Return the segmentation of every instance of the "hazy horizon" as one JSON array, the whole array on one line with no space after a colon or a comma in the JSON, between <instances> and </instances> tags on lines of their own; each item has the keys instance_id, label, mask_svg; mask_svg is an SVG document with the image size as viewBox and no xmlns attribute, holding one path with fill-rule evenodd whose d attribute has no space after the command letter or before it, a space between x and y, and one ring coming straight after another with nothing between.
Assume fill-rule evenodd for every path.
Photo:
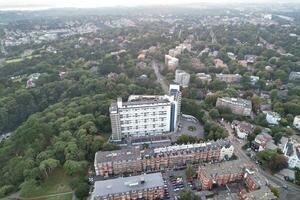
<instances>
[{"instance_id":1,"label":"hazy horizon","mask_svg":"<svg viewBox=\"0 0 300 200\"><path fill-rule=\"evenodd\" d=\"M215 0L162 0L164 1L158 0L154 0L150 1L146 0L111 0L107 1L91 0L87 0L83 1L79 0L59 0L61 1L53 0L43 0L42 2L38 0L8 0L10 1L4 0L0 0L0 10L35 10L55 8L92 8L107 7L122 6L129 7L140 6L163 5L177 5L182 4L201 3L218 4L235 3L242 4L253 3L257 4L266 3L300 3L300 0L240 0L225 0L221 1Z\"/></svg>"}]
</instances>

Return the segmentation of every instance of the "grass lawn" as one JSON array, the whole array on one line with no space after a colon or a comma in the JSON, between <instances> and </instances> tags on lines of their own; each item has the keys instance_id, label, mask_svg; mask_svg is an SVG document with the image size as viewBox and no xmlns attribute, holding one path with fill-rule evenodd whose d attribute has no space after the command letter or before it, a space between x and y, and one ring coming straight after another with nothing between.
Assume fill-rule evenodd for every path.
<instances>
[{"instance_id":1,"label":"grass lawn","mask_svg":"<svg viewBox=\"0 0 300 200\"><path fill-rule=\"evenodd\" d=\"M65 194L67 195L63 195L55 197L44 198L43 200L72 200L72 194Z\"/></svg>"},{"instance_id":2,"label":"grass lawn","mask_svg":"<svg viewBox=\"0 0 300 200\"><path fill-rule=\"evenodd\" d=\"M46 181L40 185L40 187L31 192L29 197L35 197L47 195L52 194L67 192L71 192L72 190L69 183L72 181L72 177L69 176L64 173L62 169L56 169L58 170L53 171Z\"/></svg>"},{"instance_id":3,"label":"grass lawn","mask_svg":"<svg viewBox=\"0 0 300 200\"><path fill-rule=\"evenodd\" d=\"M6 59L5 61L7 64L20 62L24 60L25 59L30 59L38 57L40 57L40 55L33 55L35 56L30 55L22 58L20 58Z\"/></svg>"}]
</instances>

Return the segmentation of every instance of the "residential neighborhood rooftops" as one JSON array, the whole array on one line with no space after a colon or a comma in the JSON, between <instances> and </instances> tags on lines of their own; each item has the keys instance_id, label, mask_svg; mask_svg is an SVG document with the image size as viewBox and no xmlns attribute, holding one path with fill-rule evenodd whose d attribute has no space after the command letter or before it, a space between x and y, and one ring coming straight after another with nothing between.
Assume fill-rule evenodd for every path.
<instances>
[{"instance_id":1,"label":"residential neighborhood rooftops","mask_svg":"<svg viewBox=\"0 0 300 200\"><path fill-rule=\"evenodd\" d=\"M265 133L261 133L256 136L255 141L261 143L266 143L271 140L272 140L272 136L270 134L263 132Z\"/></svg>"},{"instance_id":2,"label":"residential neighborhood rooftops","mask_svg":"<svg viewBox=\"0 0 300 200\"><path fill-rule=\"evenodd\" d=\"M145 174L137 176L125 177L123 177L101 181L96 181L94 186L94 190L92 194L92 199L94 199L94 197L100 196L104 196L116 194L125 193L132 191L137 191L142 190L159 187L163 187L164 185L163 179L161 173L153 173L151 174Z\"/></svg>"},{"instance_id":3,"label":"residential neighborhood rooftops","mask_svg":"<svg viewBox=\"0 0 300 200\"><path fill-rule=\"evenodd\" d=\"M231 146L231 142L228 140L219 140L215 142L200 143L190 144L184 145L186 144L180 145L173 145L166 147L155 148L153 151L154 153L158 153L173 152L185 150L193 150L210 148L211 149L223 147L228 148Z\"/></svg>"},{"instance_id":4,"label":"residential neighborhood rooftops","mask_svg":"<svg viewBox=\"0 0 300 200\"><path fill-rule=\"evenodd\" d=\"M279 113L270 111L268 111L264 112L268 115L272 116L274 118L280 118L280 117Z\"/></svg>"},{"instance_id":5,"label":"residential neighborhood rooftops","mask_svg":"<svg viewBox=\"0 0 300 200\"><path fill-rule=\"evenodd\" d=\"M252 133L253 127L254 126L247 122L242 122L238 124L237 127L241 132L244 132L249 134Z\"/></svg>"}]
</instances>

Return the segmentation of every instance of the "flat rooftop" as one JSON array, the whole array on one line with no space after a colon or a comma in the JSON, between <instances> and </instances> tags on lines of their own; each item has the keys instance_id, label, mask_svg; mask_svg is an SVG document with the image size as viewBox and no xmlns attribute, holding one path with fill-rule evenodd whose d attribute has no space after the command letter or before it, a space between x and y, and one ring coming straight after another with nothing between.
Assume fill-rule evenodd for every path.
<instances>
[{"instance_id":1,"label":"flat rooftop","mask_svg":"<svg viewBox=\"0 0 300 200\"><path fill-rule=\"evenodd\" d=\"M96 152L95 157L95 163L112 162L112 161L116 162L126 160L135 160L139 158L140 158L141 150L139 147L140 146L135 146L135 147L118 150L110 151L100 151Z\"/></svg>"},{"instance_id":2,"label":"flat rooftop","mask_svg":"<svg viewBox=\"0 0 300 200\"><path fill-rule=\"evenodd\" d=\"M243 162L242 164L240 160L235 160L231 161L221 162L219 163L207 164L204 166L199 167L199 171L201 169L203 173L204 171L205 176L213 176L217 174L219 175L223 175L232 173L236 173L243 172Z\"/></svg>"},{"instance_id":3,"label":"flat rooftop","mask_svg":"<svg viewBox=\"0 0 300 200\"><path fill-rule=\"evenodd\" d=\"M219 97L218 100L232 104L234 104L244 107L252 109L252 102L248 100L240 98L236 98L224 97Z\"/></svg>"},{"instance_id":4,"label":"flat rooftop","mask_svg":"<svg viewBox=\"0 0 300 200\"><path fill-rule=\"evenodd\" d=\"M145 174L137 176L125 177L123 177L101 181L96 181L94 185L94 190L92 194L92 199L94 199L94 197L100 196L104 196L116 194L124 193L132 191L136 191L164 186L163 178L161 173L154 173L150 174Z\"/></svg>"},{"instance_id":5,"label":"flat rooftop","mask_svg":"<svg viewBox=\"0 0 300 200\"><path fill-rule=\"evenodd\" d=\"M153 95L130 95L128 101L126 102L122 101L122 107L119 107L117 103L118 102L115 102L111 103L110 109L109 107L110 112L119 110L117 109L119 108L134 107L138 107L142 105L151 106L155 106L159 104L167 104L171 102L167 95L163 96Z\"/></svg>"}]
</instances>

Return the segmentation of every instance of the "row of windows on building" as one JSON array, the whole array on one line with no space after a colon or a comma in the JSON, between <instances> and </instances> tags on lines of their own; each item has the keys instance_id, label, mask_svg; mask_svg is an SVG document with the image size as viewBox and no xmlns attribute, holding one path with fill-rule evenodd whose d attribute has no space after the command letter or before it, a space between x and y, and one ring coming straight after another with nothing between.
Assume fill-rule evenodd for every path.
<instances>
[{"instance_id":1,"label":"row of windows on building","mask_svg":"<svg viewBox=\"0 0 300 200\"><path fill-rule=\"evenodd\" d=\"M155 129L151 130L147 129L149 130L134 131L136 132L132 131L122 131L122 134L126 136L126 137L129 136L136 136L143 135L141 136L150 135L156 135L156 133L161 132L159 133L163 132L167 132L166 131L165 129Z\"/></svg>"},{"instance_id":2,"label":"row of windows on building","mask_svg":"<svg viewBox=\"0 0 300 200\"><path fill-rule=\"evenodd\" d=\"M141 111L152 110L165 109L165 107L164 106L158 107L160 106L155 106L153 107L146 107L142 108L128 109L120 109L120 113L127 112L137 111Z\"/></svg>"},{"instance_id":3,"label":"row of windows on building","mask_svg":"<svg viewBox=\"0 0 300 200\"><path fill-rule=\"evenodd\" d=\"M137 130L142 129L142 128L147 129L151 128L164 127L167 125L165 124L160 124L158 125L154 124L152 125L137 126L135 126L136 131ZM134 129L134 128L133 126L129 126L127 127L121 127L121 131L125 131L126 130L128 131Z\"/></svg>"},{"instance_id":4,"label":"row of windows on building","mask_svg":"<svg viewBox=\"0 0 300 200\"><path fill-rule=\"evenodd\" d=\"M154 188L150 188L139 190L133 190L129 192L123 193L125 192L117 194L116 195L112 194L105 196L103 197L111 197L120 195L124 196L122 195L127 195L136 193L149 192L147 191L159 190L163 188L161 187L152 187Z\"/></svg>"},{"instance_id":5,"label":"row of windows on building","mask_svg":"<svg viewBox=\"0 0 300 200\"><path fill-rule=\"evenodd\" d=\"M143 117L149 116L164 115L168 114L167 113L167 111L161 111L159 112L148 112L137 114L139 113L131 114L121 114L120 117L122 118L127 117L125 118L134 117L140 117L145 116Z\"/></svg>"},{"instance_id":6,"label":"row of windows on building","mask_svg":"<svg viewBox=\"0 0 300 200\"><path fill-rule=\"evenodd\" d=\"M158 119L154 118L139 120L135 119L137 120L123 120L120 122L122 126L123 125L127 125L133 123L137 124L142 123L154 122L165 121L166 119L166 117L162 117Z\"/></svg>"}]
</instances>

